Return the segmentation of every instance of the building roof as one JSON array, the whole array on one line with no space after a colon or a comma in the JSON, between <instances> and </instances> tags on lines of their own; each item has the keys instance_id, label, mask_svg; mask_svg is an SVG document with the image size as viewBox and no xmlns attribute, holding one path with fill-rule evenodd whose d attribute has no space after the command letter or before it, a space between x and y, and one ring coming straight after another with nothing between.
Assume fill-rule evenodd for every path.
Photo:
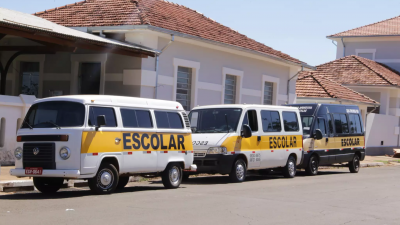
<instances>
[{"instance_id":1,"label":"building roof","mask_svg":"<svg viewBox=\"0 0 400 225\"><path fill-rule=\"evenodd\" d=\"M375 23L367 25L353 29L328 36L329 37L343 37L364 36L387 36L400 35L400 16L399 16L392 18Z\"/></svg>"},{"instance_id":2,"label":"building roof","mask_svg":"<svg viewBox=\"0 0 400 225\"><path fill-rule=\"evenodd\" d=\"M276 58L281 59L298 64L308 65L299 60L256 41L211 19L196 11L184 6L161 0L88 0L36 13L34 15L68 27L88 27L111 26L134 25L149 25L214 41L259 52Z\"/></svg>"},{"instance_id":3,"label":"building roof","mask_svg":"<svg viewBox=\"0 0 400 225\"><path fill-rule=\"evenodd\" d=\"M296 91L297 97L302 98L315 98L319 99L323 98L330 99L336 99L336 101L343 101L358 102L362 103L378 105L378 102L364 95L342 85L324 76L327 74L322 74L317 71L302 71L299 75L296 85Z\"/></svg>"},{"instance_id":4,"label":"building roof","mask_svg":"<svg viewBox=\"0 0 400 225\"><path fill-rule=\"evenodd\" d=\"M156 52L155 50L117 41L86 33L62 26L44 19L28 14L3 8L0 8L0 33L10 34L19 33L15 31L23 32L23 34L32 34L32 36L43 37L60 38L66 40L73 40L77 47L79 42L104 47L108 49L113 48L112 52L118 49L125 51L131 51L137 53L151 56L155 56Z\"/></svg>"},{"instance_id":5,"label":"building roof","mask_svg":"<svg viewBox=\"0 0 400 225\"><path fill-rule=\"evenodd\" d=\"M358 85L381 86L400 86L400 74L385 65L359 56L351 55L320 65L316 67L319 75L323 75L327 78L334 81L344 85Z\"/></svg>"}]
</instances>

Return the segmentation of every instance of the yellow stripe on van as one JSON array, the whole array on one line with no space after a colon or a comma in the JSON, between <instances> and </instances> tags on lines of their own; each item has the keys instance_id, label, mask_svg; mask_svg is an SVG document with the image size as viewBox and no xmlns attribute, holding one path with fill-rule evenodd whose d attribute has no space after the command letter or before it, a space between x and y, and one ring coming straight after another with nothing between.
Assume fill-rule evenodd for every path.
<instances>
[{"instance_id":1,"label":"yellow stripe on van","mask_svg":"<svg viewBox=\"0 0 400 225\"><path fill-rule=\"evenodd\" d=\"M238 151L242 151L277 150L283 150L295 148L302 148L302 135L282 135L280 136L261 136L261 140L258 142L258 136L253 136L249 138L243 138L239 136L228 137L222 144L222 146L226 147L228 152Z\"/></svg>"},{"instance_id":2,"label":"yellow stripe on van","mask_svg":"<svg viewBox=\"0 0 400 225\"><path fill-rule=\"evenodd\" d=\"M191 133L155 133L133 132L104 132L100 131L96 132L83 132L82 137L81 152L82 154L91 153L111 152L136 151L193 151ZM116 143L116 139L122 140Z\"/></svg>"}]
</instances>

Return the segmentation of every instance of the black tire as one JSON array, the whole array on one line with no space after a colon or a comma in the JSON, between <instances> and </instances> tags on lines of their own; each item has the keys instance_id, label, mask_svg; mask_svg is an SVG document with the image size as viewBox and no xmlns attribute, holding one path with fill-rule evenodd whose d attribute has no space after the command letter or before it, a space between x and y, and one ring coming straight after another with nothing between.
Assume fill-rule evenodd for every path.
<instances>
[{"instance_id":1,"label":"black tire","mask_svg":"<svg viewBox=\"0 0 400 225\"><path fill-rule=\"evenodd\" d=\"M113 164L107 163L102 163L95 177L88 180L88 184L90 188L93 193L101 195L102 194L110 194L114 192L119 182L119 176L118 172L116 168Z\"/></svg>"},{"instance_id":2,"label":"black tire","mask_svg":"<svg viewBox=\"0 0 400 225\"><path fill-rule=\"evenodd\" d=\"M308 164L305 170L306 170L307 175L312 176L314 176L318 174L319 161L317 156L316 155L312 155L309 160Z\"/></svg>"},{"instance_id":3,"label":"black tire","mask_svg":"<svg viewBox=\"0 0 400 225\"><path fill-rule=\"evenodd\" d=\"M286 166L283 169L283 174L285 178L294 178L296 174L296 161L294 157L292 156L291 155L288 159Z\"/></svg>"},{"instance_id":4,"label":"black tire","mask_svg":"<svg viewBox=\"0 0 400 225\"><path fill-rule=\"evenodd\" d=\"M231 182L236 183L244 182L246 178L247 170L246 164L243 159L237 159L234 163L232 167L232 169L229 175Z\"/></svg>"},{"instance_id":5,"label":"black tire","mask_svg":"<svg viewBox=\"0 0 400 225\"><path fill-rule=\"evenodd\" d=\"M165 188L170 189L174 189L179 188L180 185L182 181L182 176L183 174L181 165L178 163L170 163L166 168L162 174L162 181Z\"/></svg>"},{"instance_id":6,"label":"black tire","mask_svg":"<svg viewBox=\"0 0 400 225\"><path fill-rule=\"evenodd\" d=\"M185 181L189 180L190 175L191 174L187 173L184 172L182 176L182 180Z\"/></svg>"},{"instance_id":7,"label":"black tire","mask_svg":"<svg viewBox=\"0 0 400 225\"><path fill-rule=\"evenodd\" d=\"M49 194L56 193L62 186L64 182L64 179L62 178L54 178L38 177L34 177L33 180L34 185L38 191L39 190L41 193L45 194Z\"/></svg>"},{"instance_id":8,"label":"black tire","mask_svg":"<svg viewBox=\"0 0 400 225\"><path fill-rule=\"evenodd\" d=\"M352 161L349 162L349 169L351 173L358 173L360 168L360 157L356 154L355 154Z\"/></svg>"},{"instance_id":9,"label":"black tire","mask_svg":"<svg viewBox=\"0 0 400 225\"><path fill-rule=\"evenodd\" d=\"M130 177L129 176L125 176L123 177L119 177L119 181L117 186L116 189L119 190L123 189L129 182Z\"/></svg>"}]
</instances>

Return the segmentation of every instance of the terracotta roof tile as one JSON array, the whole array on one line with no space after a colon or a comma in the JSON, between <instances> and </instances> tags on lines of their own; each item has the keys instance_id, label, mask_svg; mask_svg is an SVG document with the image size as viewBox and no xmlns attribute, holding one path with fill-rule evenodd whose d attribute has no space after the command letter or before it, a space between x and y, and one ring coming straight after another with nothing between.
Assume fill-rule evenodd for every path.
<instances>
[{"instance_id":1,"label":"terracotta roof tile","mask_svg":"<svg viewBox=\"0 0 400 225\"><path fill-rule=\"evenodd\" d=\"M355 36L377 36L396 35L400 35L400 16L399 16L392 18L375 23L357 28L346 31L332 35L328 36L330 37L334 37Z\"/></svg>"},{"instance_id":2,"label":"terracotta roof tile","mask_svg":"<svg viewBox=\"0 0 400 225\"><path fill-rule=\"evenodd\" d=\"M364 58L357 56L351 55L317 66L317 70L320 75L324 75L325 77L344 85L373 85L377 86L382 85L391 85L400 86L400 74L390 69L386 66L375 61Z\"/></svg>"},{"instance_id":3,"label":"terracotta roof tile","mask_svg":"<svg viewBox=\"0 0 400 225\"><path fill-rule=\"evenodd\" d=\"M67 27L115 26L126 25L150 25L215 41L256 51L296 63L302 63L301 61L247 37L195 11L184 6L161 0L87 0L85 1L36 13L35 15Z\"/></svg>"},{"instance_id":4,"label":"terracotta roof tile","mask_svg":"<svg viewBox=\"0 0 400 225\"><path fill-rule=\"evenodd\" d=\"M330 99L332 98L340 100L344 100L353 101L371 104L379 104L378 102L364 95L342 85L330 79L325 76L327 74L321 74L317 71L305 71L300 73L296 85L296 91L297 97L316 98L326 98Z\"/></svg>"}]
</instances>

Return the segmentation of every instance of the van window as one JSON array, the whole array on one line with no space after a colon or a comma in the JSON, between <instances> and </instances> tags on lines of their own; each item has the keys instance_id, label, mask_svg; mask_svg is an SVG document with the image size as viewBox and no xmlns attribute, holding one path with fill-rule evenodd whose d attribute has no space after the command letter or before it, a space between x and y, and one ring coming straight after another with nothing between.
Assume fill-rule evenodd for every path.
<instances>
[{"instance_id":1,"label":"van window","mask_svg":"<svg viewBox=\"0 0 400 225\"><path fill-rule=\"evenodd\" d=\"M115 116L115 112L113 108L109 107L90 107L89 113L90 111L89 122L89 126L97 126L97 117L101 115L104 115L106 119L106 125L102 127L117 127L116 117Z\"/></svg>"},{"instance_id":2,"label":"van window","mask_svg":"<svg viewBox=\"0 0 400 225\"><path fill-rule=\"evenodd\" d=\"M183 123L181 117L179 113L171 112L165 112L155 111L155 115L158 129L159 128L170 129L180 129L184 128Z\"/></svg>"},{"instance_id":3,"label":"van window","mask_svg":"<svg viewBox=\"0 0 400 225\"><path fill-rule=\"evenodd\" d=\"M144 110L121 109L121 114L123 122L123 126L129 128L151 128L153 127L152 122L150 111Z\"/></svg>"},{"instance_id":4,"label":"van window","mask_svg":"<svg viewBox=\"0 0 400 225\"><path fill-rule=\"evenodd\" d=\"M253 133L258 131L258 125L257 114L256 110L248 110L244 118L243 123L249 125Z\"/></svg>"},{"instance_id":5,"label":"van window","mask_svg":"<svg viewBox=\"0 0 400 225\"><path fill-rule=\"evenodd\" d=\"M326 135L326 126L325 119L321 118L319 118L316 120L315 129L315 130L320 129L321 133L324 135Z\"/></svg>"},{"instance_id":6,"label":"van window","mask_svg":"<svg viewBox=\"0 0 400 225\"><path fill-rule=\"evenodd\" d=\"M261 115L263 130L265 132L280 132L281 130L281 125L280 116L278 111L269 111L263 110L261 111Z\"/></svg>"},{"instance_id":7,"label":"van window","mask_svg":"<svg viewBox=\"0 0 400 225\"><path fill-rule=\"evenodd\" d=\"M284 127L285 131L299 131L299 127L297 118L297 114L294 112L283 112L282 114L284 123Z\"/></svg>"},{"instance_id":8,"label":"van window","mask_svg":"<svg viewBox=\"0 0 400 225\"><path fill-rule=\"evenodd\" d=\"M334 115L335 125L336 133L338 134L345 133L349 133L348 127L348 123L347 119L346 114L332 114Z\"/></svg>"},{"instance_id":9,"label":"van window","mask_svg":"<svg viewBox=\"0 0 400 225\"><path fill-rule=\"evenodd\" d=\"M333 122L332 119L331 114L327 114L328 122L329 132L330 134L334 134Z\"/></svg>"},{"instance_id":10,"label":"van window","mask_svg":"<svg viewBox=\"0 0 400 225\"><path fill-rule=\"evenodd\" d=\"M362 133L362 128L359 115L357 114L349 114L350 126L350 133Z\"/></svg>"},{"instance_id":11,"label":"van window","mask_svg":"<svg viewBox=\"0 0 400 225\"><path fill-rule=\"evenodd\" d=\"M242 115L242 109L236 108L211 108L209 109L203 109L191 111L189 115L189 119L191 124L192 132L195 133L226 133L235 132L237 129L241 115ZM247 119L247 113L246 116Z\"/></svg>"},{"instance_id":12,"label":"van window","mask_svg":"<svg viewBox=\"0 0 400 225\"><path fill-rule=\"evenodd\" d=\"M303 134L305 135L309 135L311 131L311 127L313 120L314 117L312 116L302 116L302 118L301 116L302 120Z\"/></svg>"}]
</instances>

